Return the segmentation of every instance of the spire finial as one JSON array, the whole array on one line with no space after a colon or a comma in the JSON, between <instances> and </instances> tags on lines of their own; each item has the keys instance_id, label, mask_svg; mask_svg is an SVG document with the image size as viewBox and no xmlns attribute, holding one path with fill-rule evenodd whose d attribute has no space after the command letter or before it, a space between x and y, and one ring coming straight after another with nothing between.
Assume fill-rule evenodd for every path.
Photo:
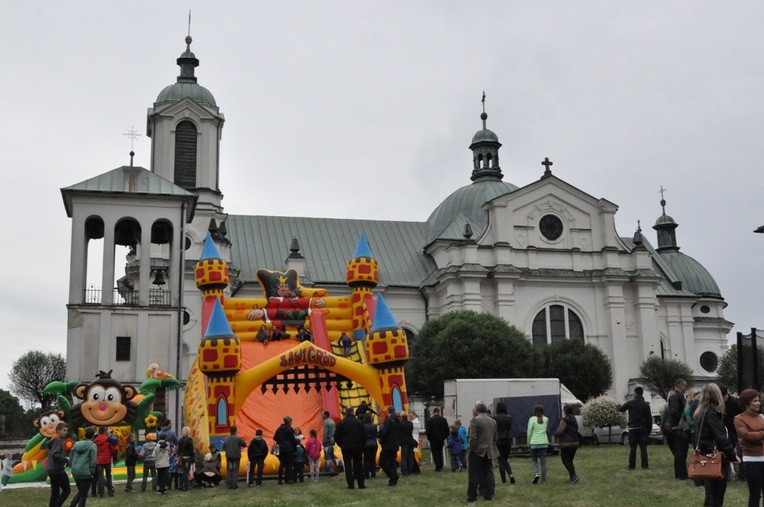
<instances>
[{"instance_id":1,"label":"spire finial","mask_svg":"<svg viewBox=\"0 0 764 507\"><path fill-rule=\"evenodd\" d=\"M187 45L187 52L190 52L190 45L192 41L192 38L190 34L191 20L191 10L189 10L188 23L188 31L187 36L185 39L185 41Z\"/></svg>"},{"instance_id":2,"label":"spire finial","mask_svg":"<svg viewBox=\"0 0 764 507\"><path fill-rule=\"evenodd\" d=\"M637 246L641 246L643 243L641 224L640 220L638 220L638 226L633 237L633 243Z\"/></svg>"},{"instance_id":3,"label":"spire finial","mask_svg":"<svg viewBox=\"0 0 764 507\"><path fill-rule=\"evenodd\" d=\"M486 127L486 124L487 114L485 111L485 103L486 95L484 90L483 90L481 102L482 104L482 111L481 116L480 116L483 123L483 128L485 131Z\"/></svg>"},{"instance_id":4,"label":"spire finial","mask_svg":"<svg viewBox=\"0 0 764 507\"><path fill-rule=\"evenodd\" d=\"M662 212L664 216L665 214L665 208L666 202L664 196L664 192L668 189L664 188L661 184L659 191L660 195L661 195L661 199L660 203L662 207Z\"/></svg>"}]
</instances>

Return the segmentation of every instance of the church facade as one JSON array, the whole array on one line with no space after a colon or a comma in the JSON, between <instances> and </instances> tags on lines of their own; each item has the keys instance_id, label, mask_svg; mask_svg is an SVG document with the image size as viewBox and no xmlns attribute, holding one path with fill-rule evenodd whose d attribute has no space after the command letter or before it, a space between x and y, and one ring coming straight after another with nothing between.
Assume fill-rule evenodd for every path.
<instances>
[{"instance_id":1,"label":"church facade","mask_svg":"<svg viewBox=\"0 0 764 507\"><path fill-rule=\"evenodd\" d=\"M147 133L151 138L151 169L123 166L61 190L67 213L72 219L72 234L67 345L68 379L88 379L98 370L110 371L124 382L142 382L148 364L154 362L183 380L194 360L201 335L201 300L192 269L200 256L208 232L232 270L227 295L261 297L257 269L297 269L302 285L327 288L332 294L348 294L345 267L363 233L380 265L379 291L412 341L427 320L461 308L494 314L521 329L536 347L563 339L577 339L597 345L610 358L614 373L613 394L621 399L633 387L641 362L653 355L681 360L690 366L698 378L713 378L733 324L724 318L725 302L712 276L700 263L680 250L676 235L677 223L663 209L654 226L658 236L655 248L640 231L626 237L619 235L614 220L617 204L595 197L555 176L547 159L539 179L519 187L503 180L498 136L487 128L487 114L481 114L482 126L471 140L472 164L465 155L465 185L446 198L425 222L287 217L225 213L218 181L222 130L225 120L211 92L197 83L195 69L199 64L186 38L187 48L176 61L181 70L176 82L162 90L147 114ZM86 288L87 262L101 262L102 288ZM89 261L88 250L96 240L103 243L103 259ZM169 404L171 416L177 415L178 398ZM124 260L115 255L121 245L128 251Z\"/></svg>"}]
</instances>

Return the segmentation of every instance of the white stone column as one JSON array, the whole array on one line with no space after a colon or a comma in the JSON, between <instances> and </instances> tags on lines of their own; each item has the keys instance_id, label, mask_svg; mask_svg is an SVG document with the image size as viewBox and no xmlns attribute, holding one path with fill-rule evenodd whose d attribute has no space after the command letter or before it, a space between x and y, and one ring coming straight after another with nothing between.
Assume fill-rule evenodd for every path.
<instances>
[{"instance_id":1,"label":"white stone column","mask_svg":"<svg viewBox=\"0 0 764 507\"><path fill-rule=\"evenodd\" d=\"M140 261L138 289L139 291L138 304L141 306L147 306L150 300L149 291L151 284L151 224L140 223L141 231L141 241L138 250L140 253L139 263Z\"/></svg>"},{"instance_id":2,"label":"white stone column","mask_svg":"<svg viewBox=\"0 0 764 507\"><path fill-rule=\"evenodd\" d=\"M658 329L657 314L656 310L657 306L657 299L655 293L654 285L639 284L637 287L637 320L639 327L639 333L644 357L640 363L653 355L660 355L660 334Z\"/></svg>"},{"instance_id":3,"label":"white stone column","mask_svg":"<svg viewBox=\"0 0 764 507\"><path fill-rule=\"evenodd\" d=\"M605 288L606 292L604 304L608 317L609 331L611 343L611 354L613 373L613 389L618 399L622 399L627 393L629 374L629 364L634 358L629 356L626 340L625 323L624 298L622 286L614 284L607 284Z\"/></svg>"},{"instance_id":4,"label":"white stone column","mask_svg":"<svg viewBox=\"0 0 764 507\"><path fill-rule=\"evenodd\" d=\"M498 316L510 323L514 323L515 313L515 299L514 280L508 279L499 279L497 281L497 306ZM518 327L522 327L521 323L517 322Z\"/></svg>"},{"instance_id":5,"label":"white stone column","mask_svg":"<svg viewBox=\"0 0 764 507\"><path fill-rule=\"evenodd\" d=\"M71 244L70 255L70 281L68 302L71 304L80 304L84 302L84 291L86 282L87 264L87 249L85 235L85 224L81 221L79 216L75 216L72 222Z\"/></svg>"},{"instance_id":6,"label":"white stone column","mask_svg":"<svg viewBox=\"0 0 764 507\"><path fill-rule=\"evenodd\" d=\"M104 220L103 264L102 267L102 290L101 305L112 305L114 301L114 277L115 233L114 229L115 225L113 220Z\"/></svg>"}]
</instances>

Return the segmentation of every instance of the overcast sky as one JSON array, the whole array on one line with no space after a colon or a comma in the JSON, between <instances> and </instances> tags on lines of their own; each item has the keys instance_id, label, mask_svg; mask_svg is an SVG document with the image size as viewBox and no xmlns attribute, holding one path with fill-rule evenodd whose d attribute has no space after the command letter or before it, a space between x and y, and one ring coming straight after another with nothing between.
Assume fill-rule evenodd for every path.
<instances>
[{"instance_id":1,"label":"overcast sky","mask_svg":"<svg viewBox=\"0 0 764 507\"><path fill-rule=\"evenodd\" d=\"M132 126L145 133L146 113L160 91L179 75L175 60L185 48L188 8L192 9L192 50L201 61L195 75L214 95L226 119L221 146L221 188L228 213L424 221L447 194L468 183L472 165L468 144L480 126L481 94L485 89L488 124L503 144L500 154L505 180L522 187L541 176L544 156L554 161L554 174L588 193L619 205L616 221L620 235L631 237L640 219L649 241L657 243L651 226L660 215L659 186L666 187L667 212L678 222L677 237L681 251L699 260L712 273L729 305L725 314L739 332L764 326L759 299L764 272L761 262L764 236L751 232L763 223L764 131L764 2L460 2L212 2L201 2L4 2L0 26L1 69L0 160L4 183L0 189L3 238L0 304L3 352L0 356L0 387L6 384L12 361L31 348L64 353L71 223L62 204L60 189L128 163L130 142L123 134ZM149 168L149 137L135 141L136 164Z\"/></svg>"}]
</instances>

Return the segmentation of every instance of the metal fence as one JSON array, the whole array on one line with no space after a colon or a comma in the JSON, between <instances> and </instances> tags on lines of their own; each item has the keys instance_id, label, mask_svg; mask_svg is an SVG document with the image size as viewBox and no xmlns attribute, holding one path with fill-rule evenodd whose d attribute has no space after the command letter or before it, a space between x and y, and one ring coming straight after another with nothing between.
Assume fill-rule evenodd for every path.
<instances>
[{"instance_id":1,"label":"metal fence","mask_svg":"<svg viewBox=\"0 0 764 507\"><path fill-rule=\"evenodd\" d=\"M124 291L114 288L112 304L116 306L139 306L139 291ZM148 306L171 306L171 292L168 290L156 288L158 289L149 289L149 297ZM83 304L98 305L102 305L102 290L90 287L83 290Z\"/></svg>"}]
</instances>

